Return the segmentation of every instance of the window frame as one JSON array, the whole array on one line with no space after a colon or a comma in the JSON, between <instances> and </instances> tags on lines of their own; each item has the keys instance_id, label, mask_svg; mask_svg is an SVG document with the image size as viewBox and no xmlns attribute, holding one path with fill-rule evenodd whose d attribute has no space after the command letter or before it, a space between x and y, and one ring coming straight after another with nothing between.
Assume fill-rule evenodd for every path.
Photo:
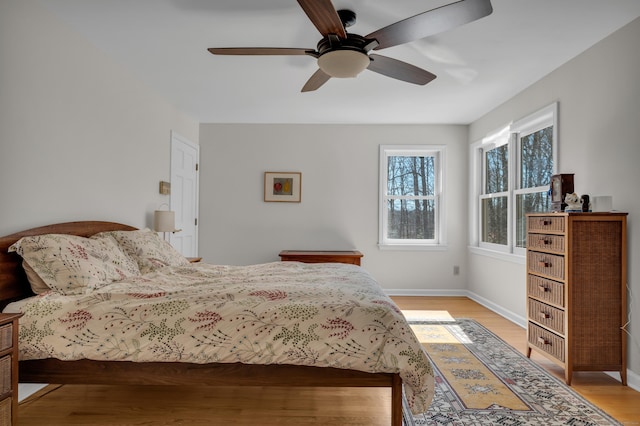
<instances>
[{"instance_id":1,"label":"window frame","mask_svg":"<svg viewBox=\"0 0 640 426\"><path fill-rule=\"evenodd\" d=\"M382 250L442 250L446 249L445 228L444 222L446 215L444 209L444 166L446 158L446 145L380 145L379 150L379 226L378 247ZM388 158L396 156L434 157L434 196L425 196L424 199L434 199L435 209L434 239L399 239L387 238L388 217L387 202L390 197L387 193L388 177Z\"/></svg>"},{"instance_id":2,"label":"window frame","mask_svg":"<svg viewBox=\"0 0 640 426\"><path fill-rule=\"evenodd\" d=\"M470 189L471 199L470 246L486 253L498 253L525 257L526 248L517 246L517 198L521 195L531 193L537 193L548 189L548 185L531 188L520 188L521 176L521 152L520 139L552 125L552 175L558 172L558 103L556 102L507 125L471 145L470 162ZM482 236L483 230L482 201L493 196L504 196L504 193L490 194L485 194L485 153L487 149L497 147L505 143L509 144L508 166L507 217L507 245L482 242Z\"/></svg>"},{"instance_id":3,"label":"window frame","mask_svg":"<svg viewBox=\"0 0 640 426\"><path fill-rule=\"evenodd\" d=\"M521 165L521 151L520 140L524 137L539 131L552 125L552 174L556 173L558 169L558 104L556 102L533 113L524 118L513 123L511 127L516 149L518 171L515 177L513 196L514 204L510 212L513 216L512 221L512 233L514 236L513 247L513 251L515 255L525 256L526 252L526 247L517 247L516 234L517 236L517 211L516 200L519 195L548 191L549 187L548 184L541 186L529 188L520 188L521 176L520 163Z\"/></svg>"},{"instance_id":4,"label":"window frame","mask_svg":"<svg viewBox=\"0 0 640 426\"><path fill-rule=\"evenodd\" d=\"M480 151L481 171L481 190L477 197L478 207L478 228L480 232L478 236L479 247L495 251L508 252L508 247L511 242L512 235L508 218L507 225L507 245L492 243L483 241L482 236L483 225L482 204L484 200L499 197L506 197L507 201L507 211L511 212L512 200L511 192L513 175L512 171L513 163L512 152L510 144L510 139L509 126L491 134L483 139L483 143ZM506 191L491 193L486 193L486 177L487 173L486 166L486 155L488 151L501 147L506 145L509 147L508 154L508 187Z\"/></svg>"}]
</instances>

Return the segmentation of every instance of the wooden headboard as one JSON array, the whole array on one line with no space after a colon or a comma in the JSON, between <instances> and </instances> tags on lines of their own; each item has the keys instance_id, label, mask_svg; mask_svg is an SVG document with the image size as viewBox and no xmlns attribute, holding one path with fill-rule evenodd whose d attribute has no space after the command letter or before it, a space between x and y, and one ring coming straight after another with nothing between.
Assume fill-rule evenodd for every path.
<instances>
[{"instance_id":1,"label":"wooden headboard","mask_svg":"<svg viewBox=\"0 0 640 426\"><path fill-rule=\"evenodd\" d=\"M100 232L118 230L136 230L137 228L127 225L112 222L96 221L77 221L50 225L29 229L0 238L0 309L10 302L34 295L22 267L22 258L15 253L8 253L8 248L22 237L46 234L67 234L88 237Z\"/></svg>"}]
</instances>

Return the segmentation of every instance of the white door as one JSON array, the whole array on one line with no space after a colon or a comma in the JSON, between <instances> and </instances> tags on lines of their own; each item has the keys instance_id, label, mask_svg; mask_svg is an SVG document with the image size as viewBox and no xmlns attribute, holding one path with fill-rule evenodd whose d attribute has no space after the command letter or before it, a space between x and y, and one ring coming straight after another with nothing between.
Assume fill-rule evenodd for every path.
<instances>
[{"instance_id":1,"label":"white door","mask_svg":"<svg viewBox=\"0 0 640 426\"><path fill-rule=\"evenodd\" d=\"M198 253L198 176L199 146L189 141L175 132L171 132L171 189L170 202L171 210L175 211L176 229L181 231L170 234L170 242L172 246L186 257L196 257Z\"/></svg>"}]
</instances>

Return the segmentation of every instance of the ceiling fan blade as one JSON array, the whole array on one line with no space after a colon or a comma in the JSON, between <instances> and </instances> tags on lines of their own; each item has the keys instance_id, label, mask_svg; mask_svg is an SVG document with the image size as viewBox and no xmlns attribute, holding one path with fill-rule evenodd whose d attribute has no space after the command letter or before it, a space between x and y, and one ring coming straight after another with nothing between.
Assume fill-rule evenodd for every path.
<instances>
[{"instance_id":1,"label":"ceiling fan blade","mask_svg":"<svg viewBox=\"0 0 640 426\"><path fill-rule=\"evenodd\" d=\"M367 40L372 38L377 40L379 44L374 50L382 49L416 40L442 32L484 17L492 13L493 9L490 0L462 0L430 10L382 28L366 36Z\"/></svg>"},{"instance_id":2,"label":"ceiling fan blade","mask_svg":"<svg viewBox=\"0 0 640 426\"><path fill-rule=\"evenodd\" d=\"M257 48L251 47L247 48L240 47L236 48L209 48L208 51L213 54L220 55L305 55L315 50L313 49L291 48L281 48L261 47Z\"/></svg>"},{"instance_id":3,"label":"ceiling fan blade","mask_svg":"<svg viewBox=\"0 0 640 426\"><path fill-rule=\"evenodd\" d=\"M436 78L437 76L423 69L399 60L375 54L371 54L370 57L371 61L368 67L368 69L377 73L396 79L419 85L424 85L430 82Z\"/></svg>"},{"instance_id":4,"label":"ceiling fan blade","mask_svg":"<svg viewBox=\"0 0 640 426\"><path fill-rule=\"evenodd\" d=\"M301 92L305 92L317 90L319 88L331 78L331 77L320 69L318 69L310 78L302 88Z\"/></svg>"},{"instance_id":5,"label":"ceiling fan blade","mask_svg":"<svg viewBox=\"0 0 640 426\"><path fill-rule=\"evenodd\" d=\"M338 14L335 8L330 0L298 0L299 4L312 22L323 36L324 38L330 34L335 34L342 38L347 38L346 31Z\"/></svg>"}]
</instances>

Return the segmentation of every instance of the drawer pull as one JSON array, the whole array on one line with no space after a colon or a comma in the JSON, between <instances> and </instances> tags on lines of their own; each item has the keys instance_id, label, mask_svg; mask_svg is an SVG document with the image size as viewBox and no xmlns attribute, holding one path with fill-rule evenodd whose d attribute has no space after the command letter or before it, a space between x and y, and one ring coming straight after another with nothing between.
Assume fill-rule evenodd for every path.
<instances>
[{"instance_id":1,"label":"drawer pull","mask_svg":"<svg viewBox=\"0 0 640 426\"><path fill-rule=\"evenodd\" d=\"M538 285L539 290L543 292L549 292L550 290L549 288L545 286L540 284L541 285Z\"/></svg>"},{"instance_id":2,"label":"drawer pull","mask_svg":"<svg viewBox=\"0 0 640 426\"><path fill-rule=\"evenodd\" d=\"M541 219L543 220L539 220L541 221L539 222L541 226L546 226L551 225L551 220L545 219Z\"/></svg>"},{"instance_id":3,"label":"drawer pull","mask_svg":"<svg viewBox=\"0 0 640 426\"><path fill-rule=\"evenodd\" d=\"M539 314L540 318L544 319L548 319L550 318L550 314L545 312L540 312Z\"/></svg>"},{"instance_id":4,"label":"drawer pull","mask_svg":"<svg viewBox=\"0 0 640 426\"><path fill-rule=\"evenodd\" d=\"M549 345L550 343L550 342L542 337L538 337L537 339L538 343L542 344L543 345Z\"/></svg>"},{"instance_id":5,"label":"drawer pull","mask_svg":"<svg viewBox=\"0 0 640 426\"><path fill-rule=\"evenodd\" d=\"M546 268L551 267L551 263L548 261L544 260L541 260L537 263L539 263L539 266Z\"/></svg>"}]
</instances>

